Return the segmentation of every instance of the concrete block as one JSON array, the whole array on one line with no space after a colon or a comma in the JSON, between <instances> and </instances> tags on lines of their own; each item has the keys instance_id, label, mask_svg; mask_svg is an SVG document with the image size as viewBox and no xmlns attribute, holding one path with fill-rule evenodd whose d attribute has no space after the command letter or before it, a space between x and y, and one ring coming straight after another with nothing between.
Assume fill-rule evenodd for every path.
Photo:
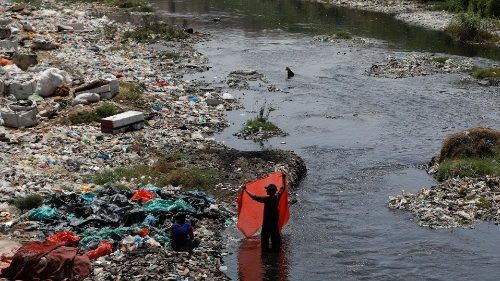
<instances>
[{"instance_id":1,"label":"concrete block","mask_svg":"<svg viewBox=\"0 0 500 281\"><path fill-rule=\"evenodd\" d=\"M136 124L142 124L145 119L143 112L133 111L128 111L123 113L122 113L102 119L101 122L101 131L104 133L113 133L115 130L135 125Z\"/></svg>"},{"instance_id":2,"label":"concrete block","mask_svg":"<svg viewBox=\"0 0 500 281\"><path fill-rule=\"evenodd\" d=\"M17 52L18 46L18 41L16 40L11 40L5 39L7 40L0 40L0 52L9 53L13 53Z\"/></svg>"},{"instance_id":3,"label":"concrete block","mask_svg":"<svg viewBox=\"0 0 500 281\"><path fill-rule=\"evenodd\" d=\"M20 100L24 100L26 99L35 92L36 86L37 84L35 80L17 81L13 80L8 82L6 94L9 95L13 95L16 99Z\"/></svg>"}]
</instances>

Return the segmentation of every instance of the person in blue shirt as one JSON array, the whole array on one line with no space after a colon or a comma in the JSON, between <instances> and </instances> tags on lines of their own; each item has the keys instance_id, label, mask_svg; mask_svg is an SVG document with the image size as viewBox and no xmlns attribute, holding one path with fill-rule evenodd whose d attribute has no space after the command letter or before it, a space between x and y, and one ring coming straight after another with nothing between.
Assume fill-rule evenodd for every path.
<instances>
[{"instance_id":1,"label":"person in blue shirt","mask_svg":"<svg viewBox=\"0 0 500 281\"><path fill-rule=\"evenodd\" d=\"M194 235L193 228L190 223L186 223L186 215L183 213L177 213L175 216L175 222L171 228L171 246L174 251L184 251L191 252L194 247Z\"/></svg>"},{"instance_id":2,"label":"person in blue shirt","mask_svg":"<svg viewBox=\"0 0 500 281\"><path fill-rule=\"evenodd\" d=\"M276 249L280 248L282 243L281 236L278 223L279 218L279 214L278 207L281 196L284 190L284 186L277 193L277 188L275 184L271 184L265 187L268 196L258 196L253 194L247 190L246 186L243 187L243 189L252 199L256 201L264 204L263 222L261 232L261 247L265 249L269 249L269 239L271 239L271 244L272 248Z\"/></svg>"}]
</instances>

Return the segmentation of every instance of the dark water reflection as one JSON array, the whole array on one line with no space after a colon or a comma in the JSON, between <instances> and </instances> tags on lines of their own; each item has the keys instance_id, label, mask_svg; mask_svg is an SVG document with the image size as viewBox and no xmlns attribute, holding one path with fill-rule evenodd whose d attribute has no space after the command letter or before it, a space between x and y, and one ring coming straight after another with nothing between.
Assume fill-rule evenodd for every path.
<instances>
[{"instance_id":1,"label":"dark water reflection","mask_svg":"<svg viewBox=\"0 0 500 281\"><path fill-rule=\"evenodd\" d=\"M277 29L293 33L304 33L316 35L325 34L340 29L348 31L356 36L379 39L389 42L390 48L405 50L446 53L467 56L476 56L500 60L500 48L463 44L456 41L443 32L435 31L408 25L390 15L338 7L313 2L290 0L188 0L154 0L153 2L159 9L168 13L175 17L181 15L193 15L188 23L202 28L206 25L214 24L211 20L216 17L223 19L219 24L226 28L236 28L246 32L262 32Z\"/></svg>"},{"instance_id":2,"label":"dark water reflection","mask_svg":"<svg viewBox=\"0 0 500 281\"><path fill-rule=\"evenodd\" d=\"M262 250L260 244L260 239L256 238L244 239L241 240L238 252L238 274L239 280L244 281L266 280L271 281L288 281L288 263L289 265L288 257L287 242L283 247L278 250Z\"/></svg>"}]
</instances>

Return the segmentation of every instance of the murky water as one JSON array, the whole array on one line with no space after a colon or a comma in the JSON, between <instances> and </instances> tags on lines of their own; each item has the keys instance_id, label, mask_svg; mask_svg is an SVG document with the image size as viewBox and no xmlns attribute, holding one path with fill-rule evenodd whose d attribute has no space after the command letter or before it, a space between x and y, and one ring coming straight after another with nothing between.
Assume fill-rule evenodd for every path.
<instances>
[{"instance_id":1,"label":"murky water","mask_svg":"<svg viewBox=\"0 0 500 281\"><path fill-rule=\"evenodd\" d=\"M198 49L210 59L211 71L187 78L208 81L216 85L225 86L222 81L232 70L252 68L265 74L270 82L284 92L268 92L265 87L253 86L250 90L230 91L241 98L246 110L229 112L228 117L234 124L216 138L237 149L260 149L261 145L237 139L232 136L246 120L255 116L255 112L265 101L276 109L271 114L271 120L288 132L290 136L270 140L265 146L294 150L304 158L309 169L307 177L297 191L299 202L291 207L292 218L285 231L286 246L281 252L261 254L258 240L245 240L236 232L230 234L230 255L226 260L229 275L237 280L497 280L500 276L500 228L490 223L477 224L473 229L433 230L419 227L408 213L389 211L385 205L388 197L404 190L412 192L435 183L421 168L439 149L441 142L447 135L466 128L478 126L498 127L500 123L500 94L493 89L459 83L462 74L419 77L394 80L369 77L364 73L373 63L382 61L389 55L398 56L409 50L441 52L454 54L487 56L498 59L498 50L477 48L457 45L443 34L407 26L384 15L333 8L326 8L318 4L285 0L249 1L157 1L157 5L175 16L176 21L213 34L213 40L199 44ZM382 40L384 44L373 46L350 46L346 44L323 44L311 42L312 36L331 28L332 23L356 34ZM290 66L297 74L291 80L286 80L284 66ZM221 17L222 22L211 22L213 17ZM424 43L417 38L428 38Z\"/></svg>"}]
</instances>

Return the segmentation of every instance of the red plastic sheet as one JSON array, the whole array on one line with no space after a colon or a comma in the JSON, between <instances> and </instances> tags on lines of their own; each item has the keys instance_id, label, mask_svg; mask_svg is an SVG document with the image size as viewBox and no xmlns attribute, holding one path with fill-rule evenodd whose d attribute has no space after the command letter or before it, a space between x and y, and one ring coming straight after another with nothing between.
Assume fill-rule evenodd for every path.
<instances>
[{"instance_id":1,"label":"red plastic sheet","mask_svg":"<svg viewBox=\"0 0 500 281\"><path fill-rule=\"evenodd\" d=\"M104 256L108 255L112 253L112 245L109 241L105 240L103 241L102 241L96 249L90 251L86 254L90 260L96 259L102 256Z\"/></svg>"},{"instance_id":2,"label":"red plastic sheet","mask_svg":"<svg viewBox=\"0 0 500 281\"><path fill-rule=\"evenodd\" d=\"M139 200L143 203L145 203L152 199L153 199L157 196L155 194L147 190L139 190L135 192L135 193L131 198L130 200Z\"/></svg>"},{"instance_id":3,"label":"red plastic sheet","mask_svg":"<svg viewBox=\"0 0 500 281\"><path fill-rule=\"evenodd\" d=\"M88 257L83 252L80 248L65 246L59 243L45 242L33 241L35 242L29 242L22 246L15 254L9 267L2 270L0 277L12 280L83 280L91 273L92 267ZM44 262L40 262L42 257L46 258Z\"/></svg>"},{"instance_id":4,"label":"red plastic sheet","mask_svg":"<svg viewBox=\"0 0 500 281\"><path fill-rule=\"evenodd\" d=\"M79 242L80 238L70 231L61 231L63 232L58 232L48 237L47 240L50 242L59 243L63 243L67 245L77 246L78 242Z\"/></svg>"},{"instance_id":5,"label":"red plastic sheet","mask_svg":"<svg viewBox=\"0 0 500 281\"><path fill-rule=\"evenodd\" d=\"M263 214L264 204L255 201L245 192L241 190L237 200L238 204L238 217L237 228L247 237L251 237L261 228L263 220ZM284 173L280 172L276 172L265 177L246 184L247 190L252 193L258 196L267 196L265 187L271 184L277 185L278 191L285 185L285 189L280 199L278 208L279 210L279 220L278 222L280 230L285 226L289 219L288 194L288 189Z\"/></svg>"}]
</instances>

